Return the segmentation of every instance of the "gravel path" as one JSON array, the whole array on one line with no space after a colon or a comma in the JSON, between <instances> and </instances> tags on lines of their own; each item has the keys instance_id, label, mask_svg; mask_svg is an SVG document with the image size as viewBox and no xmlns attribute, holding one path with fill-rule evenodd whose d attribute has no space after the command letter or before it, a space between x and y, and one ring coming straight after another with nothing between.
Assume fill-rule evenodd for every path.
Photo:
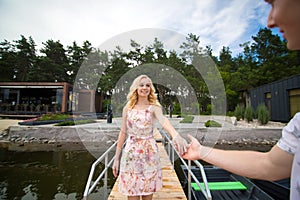
<instances>
[{"instance_id":1,"label":"gravel path","mask_svg":"<svg viewBox=\"0 0 300 200\"><path fill-rule=\"evenodd\" d=\"M18 126L18 122L21 122L22 120L4 119L0 119L0 132L1 132L6 129L10 127L11 126Z\"/></svg>"}]
</instances>

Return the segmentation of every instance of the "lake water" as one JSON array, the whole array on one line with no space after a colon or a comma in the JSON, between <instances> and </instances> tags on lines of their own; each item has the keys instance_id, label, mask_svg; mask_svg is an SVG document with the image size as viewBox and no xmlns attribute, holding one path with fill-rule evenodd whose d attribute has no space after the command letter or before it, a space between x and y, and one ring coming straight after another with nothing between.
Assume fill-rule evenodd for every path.
<instances>
[{"instance_id":1,"label":"lake water","mask_svg":"<svg viewBox=\"0 0 300 200\"><path fill-rule=\"evenodd\" d=\"M52 199L56 200L63 199L73 200L82 199L85 186L89 173L91 165L97 159L88 150L77 150L41 151L35 151L31 152L25 151L11 151L6 148L0 148L0 199L5 200L18 199L25 200L44 199L48 200ZM220 148L227 149L237 149L241 150L246 149L252 149L262 151L268 151L272 146L261 146L254 147L250 145L246 147L230 145L231 146L219 146ZM94 199L104 199L103 182L100 182L94 192L89 196L89 200ZM108 194L114 183L115 179L109 169L108 182ZM180 167L181 162L176 162L176 172ZM103 166L102 164L97 170L98 174ZM179 177L183 182L183 175L179 173ZM107 149L103 147L103 152L98 155L100 155Z\"/></svg>"},{"instance_id":2,"label":"lake water","mask_svg":"<svg viewBox=\"0 0 300 200\"><path fill-rule=\"evenodd\" d=\"M56 152L52 151L25 152L13 151L9 151L1 147L0 152L0 199L6 200L17 199L27 200L38 199L82 199L83 193L91 165L95 160L94 156L85 150L71 151L60 151ZM88 199L103 199L103 183L100 183L95 192ZM108 186L111 188L115 181L113 176L110 172L108 180Z\"/></svg>"}]
</instances>

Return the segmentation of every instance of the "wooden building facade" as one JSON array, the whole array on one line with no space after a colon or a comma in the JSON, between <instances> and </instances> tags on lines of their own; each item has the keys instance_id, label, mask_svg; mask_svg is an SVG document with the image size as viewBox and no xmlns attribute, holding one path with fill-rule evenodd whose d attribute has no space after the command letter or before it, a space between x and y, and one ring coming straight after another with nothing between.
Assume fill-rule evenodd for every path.
<instances>
[{"instance_id":1,"label":"wooden building facade","mask_svg":"<svg viewBox=\"0 0 300 200\"><path fill-rule=\"evenodd\" d=\"M99 93L93 90L78 90L73 88L73 85L65 82L0 82L0 115L38 115L48 113L64 113L68 112L79 113L98 113L102 111L102 99Z\"/></svg>"},{"instance_id":2,"label":"wooden building facade","mask_svg":"<svg viewBox=\"0 0 300 200\"><path fill-rule=\"evenodd\" d=\"M53 83L47 82L0 82L0 113L20 114L37 113L62 112L66 112L71 111L72 107L72 103L71 99L73 87L72 85L65 82L57 82Z\"/></svg>"},{"instance_id":3,"label":"wooden building facade","mask_svg":"<svg viewBox=\"0 0 300 200\"><path fill-rule=\"evenodd\" d=\"M272 121L288 122L295 114L296 112L300 112L300 74L295 75L285 79L273 82L250 90L250 103L252 107L256 110L258 105L262 104L266 105L270 112Z\"/></svg>"}]
</instances>

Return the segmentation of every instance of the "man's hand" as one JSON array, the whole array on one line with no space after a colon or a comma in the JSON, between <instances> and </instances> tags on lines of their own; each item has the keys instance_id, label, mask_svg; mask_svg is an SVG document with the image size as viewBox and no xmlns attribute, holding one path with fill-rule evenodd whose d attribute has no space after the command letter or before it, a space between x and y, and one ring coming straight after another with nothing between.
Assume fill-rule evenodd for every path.
<instances>
[{"instance_id":1,"label":"man's hand","mask_svg":"<svg viewBox=\"0 0 300 200\"><path fill-rule=\"evenodd\" d=\"M182 155L182 158L189 160L197 160L201 159L201 148L202 146L197 139L190 135L188 135L188 137L190 140L191 141L189 145L188 146L186 153Z\"/></svg>"}]
</instances>

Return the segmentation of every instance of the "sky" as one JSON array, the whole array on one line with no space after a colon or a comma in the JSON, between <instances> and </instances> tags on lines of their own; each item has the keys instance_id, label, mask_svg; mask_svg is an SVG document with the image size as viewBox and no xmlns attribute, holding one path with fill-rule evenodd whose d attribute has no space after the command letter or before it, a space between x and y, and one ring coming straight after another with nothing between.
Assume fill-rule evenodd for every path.
<instances>
[{"instance_id":1,"label":"sky","mask_svg":"<svg viewBox=\"0 0 300 200\"><path fill-rule=\"evenodd\" d=\"M91 41L93 47L97 47L116 36L124 33L128 33L143 29L161 29L171 31L186 36L190 33L197 35L200 39L200 45L204 47L208 45L213 49L213 54L218 56L223 46L229 47L233 54L237 54L243 50L239 45L252 40L250 37L256 35L259 29L266 27L268 13L270 8L268 4L261 0L159 0L52 0L0 0L0 42L5 40L12 41L20 39L20 35L24 35L27 39L30 35L37 45L37 49L41 49L46 41L50 39L55 41L59 40L65 47L72 45L74 40L80 47L85 40Z\"/></svg>"}]
</instances>

